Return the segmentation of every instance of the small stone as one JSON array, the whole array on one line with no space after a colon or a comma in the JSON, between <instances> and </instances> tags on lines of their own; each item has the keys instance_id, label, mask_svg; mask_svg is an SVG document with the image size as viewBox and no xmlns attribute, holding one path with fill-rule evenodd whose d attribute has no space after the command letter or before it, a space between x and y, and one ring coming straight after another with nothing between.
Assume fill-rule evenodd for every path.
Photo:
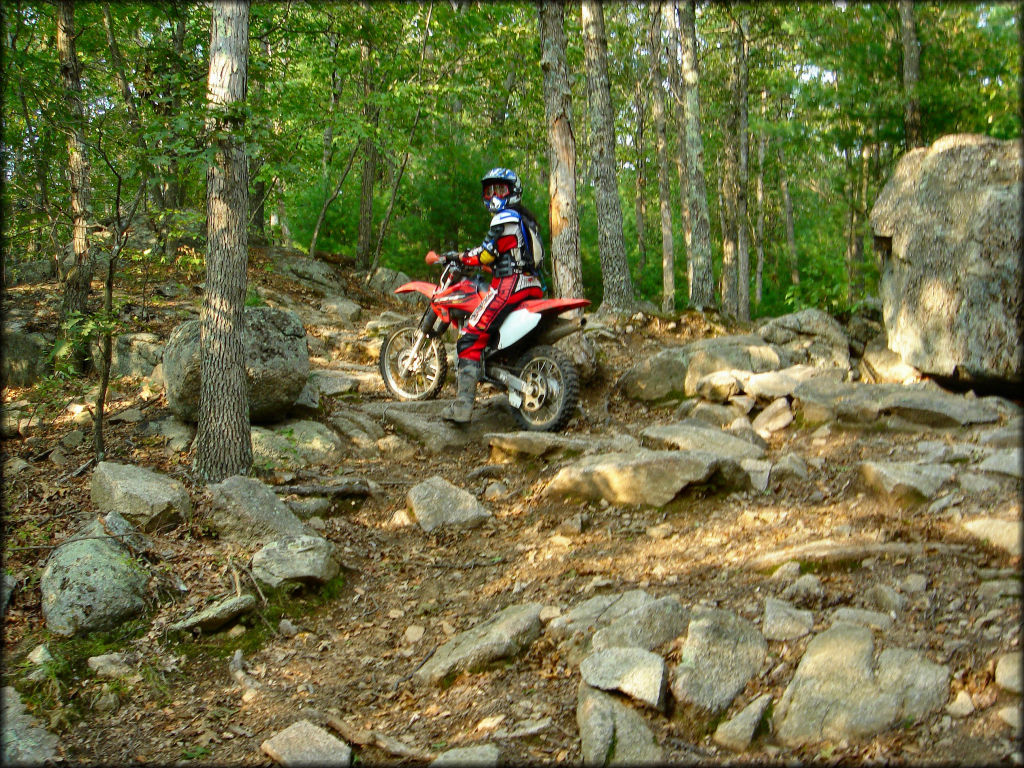
<instances>
[{"instance_id":1,"label":"small stone","mask_svg":"<svg viewBox=\"0 0 1024 768\"><path fill-rule=\"evenodd\" d=\"M898 613L904 608L905 598L888 585L876 584L867 591L864 596L867 603L872 607L885 613L892 614Z\"/></svg>"},{"instance_id":2,"label":"small stone","mask_svg":"<svg viewBox=\"0 0 1024 768\"><path fill-rule=\"evenodd\" d=\"M82 430L76 429L65 435L61 440L62 446L68 449L73 449L78 447L84 442L85 438L84 432Z\"/></svg>"},{"instance_id":3,"label":"small stone","mask_svg":"<svg viewBox=\"0 0 1024 768\"><path fill-rule=\"evenodd\" d=\"M275 761L284 765L350 766L353 752L349 746L329 733L306 720L300 720L261 744L261 750Z\"/></svg>"},{"instance_id":4,"label":"small stone","mask_svg":"<svg viewBox=\"0 0 1024 768\"><path fill-rule=\"evenodd\" d=\"M236 624L229 629L226 635L229 639L236 639L244 635L247 630L245 626L240 624Z\"/></svg>"},{"instance_id":5,"label":"small stone","mask_svg":"<svg viewBox=\"0 0 1024 768\"><path fill-rule=\"evenodd\" d=\"M674 529L671 523L666 522L646 528L646 534L651 538L657 540L661 540L669 537L673 533Z\"/></svg>"},{"instance_id":6,"label":"small stone","mask_svg":"<svg viewBox=\"0 0 1024 768\"><path fill-rule=\"evenodd\" d=\"M900 587L903 592L907 594L914 594L924 592L927 587L927 579L923 574L915 573L910 574L901 582Z\"/></svg>"},{"instance_id":7,"label":"small stone","mask_svg":"<svg viewBox=\"0 0 1024 768\"><path fill-rule=\"evenodd\" d=\"M40 644L27 656L27 660L36 665L41 665L53 660L53 658L45 644Z\"/></svg>"},{"instance_id":8,"label":"small stone","mask_svg":"<svg viewBox=\"0 0 1024 768\"><path fill-rule=\"evenodd\" d=\"M1000 720L1010 726L1014 733L1020 733L1022 726L1022 713L1019 705L1014 706L1009 706L1001 708L997 713Z\"/></svg>"},{"instance_id":9,"label":"small stone","mask_svg":"<svg viewBox=\"0 0 1024 768\"><path fill-rule=\"evenodd\" d=\"M742 752L748 748L755 732L763 717L764 713L771 701L771 694L762 694L744 708L741 712L731 719L720 724L712 736L714 743L736 752Z\"/></svg>"},{"instance_id":10,"label":"small stone","mask_svg":"<svg viewBox=\"0 0 1024 768\"><path fill-rule=\"evenodd\" d=\"M800 603L810 602L819 599L824 596L824 590L822 586L820 578L813 574L804 574L783 591L781 597L785 600L790 600Z\"/></svg>"},{"instance_id":11,"label":"small stone","mask_svg":"<svg viewBox=\"0 0 1024 768\"><path fill-rule=\"evenodd\" d=\"M424 636L425 628L419 625L409 625L404 634L405 641L411 645L417 643Z\"/></svg>"},{"instance_id":12,"label":"small stone","mask_svg":"<svg viewBox=\"0 0 1024 768\"><path fill-rule=\"evenodd\" d=\"M950 704L946 708L946 712L951 716L955 718L962 718L971 715L975 710L971 697L965 690L961 690Z\"/></svg>"},{"instance_id":13,"label":"small stone","mask_svg":"<svg viewBox=\"0 0 1024 768\"><path fill-rule=\"evenodd\" d=\"M286 637L293 637L297 635L298 631L297 627L289 620L284 618L279 621L278 631Z\"/></svg>"},{"instance_id":14,"label":"small stone","mask_svg":"<svg viewBox=\"0 0 1024 768\"><path fill-rule=\"evenodd\" d=\"M560 608L556 606L544 606L541 611L539 617L542 623L546 624L554 619L559 617L562 613Z\"/></svg>"},{"instance_id":15,"label":"small stone","mask_svg":"<svg viewBox=\"0 0 1024 768\"><path fill-rule=\"evenodd\" d=\"M995 673L995 681L999 687L1010 692L1020 694L1022 690L1022 653L1018 651L1003 655L997 662Z\"/></svg>"},{"instance_id":16,"label":"small stone","mask_svg":"<svg viewBox=\"0 0 1024 768\"><path fill-rule=\"evenodd\" d=\"M123 654L117 653L112 653L88 658L87 663L90 669L94 671L98 677L115 679L128 677L132 674L132 670L126 663Z\"/></svg>"},{"instance_id":17,"label":"small stone","mask_svg":"<svg viewBox=\"0 0 1024 768\"><path fill-rule=\"evenodd\" d=\"M765 601L762 625L762 633L766 639L779 641L796 639L809 633L813 627L814 622L812 613L807 610L801 610L784 601L769 597Z\"/></svg>"},{"instance_id":18,"label":"small stone","mask_svg":"<svg viewBox=\"0 0 1024 768\"><path fill-rule=\"evenodd\" d=\"M786 562L781 565L772 573L771 578L775 580L787 581L796 579L800 577L800 573L801 567L798 561L792 560Z\"/></svg>"},{"instance_id":19,"label":"small stone","mask_svg":"<svg viewBox=\"0 0 1024 768\"><path fill-rule=\"evenodd\" d=\"M498 765L501 758L500 750L496 746L487 744L455 748L443 753L430 763L430 766L440 768L444 766L451 768L458 767L478 766L485 768Z\"/></svg>"},{"instance_id":20,"label":"small stone","mask_svg":"<svg viewBox=\"0 0 1024 768\"><path fill-rule=\"evenodd\" d=\"M832 613L832 624L849 623L864 626L881 631L887 631L893 627L893 621L891 617L880 612L846 607L839 607Z\"/></svg>"}]
</instances>

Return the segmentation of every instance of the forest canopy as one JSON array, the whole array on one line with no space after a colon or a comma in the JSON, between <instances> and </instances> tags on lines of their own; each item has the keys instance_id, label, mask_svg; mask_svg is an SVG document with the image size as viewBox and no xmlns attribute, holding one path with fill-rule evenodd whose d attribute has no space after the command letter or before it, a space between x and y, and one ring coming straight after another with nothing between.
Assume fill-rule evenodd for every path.
<instances>
[{"instance_id":1,"label":"forest canopy","mask_svg":"<svg viewBox=\"0 0 1024 768\"><path fill-rule=\"evenodd\" d=\"M487 227L478 180L493 165L515 168L525 184L524 203L538 213L547 239L548 155L536 4L444 1L356 3L259 2L251 4L248 83L242 124L250 178L250 243L266 242L325 253L364 270L374 263L422 276L425 251L477 245ZM752 286L762 265L763 291L750 290L752 317L808 306L841 312L873 293L877 274L866 215L900 156L907 152L906 103L912 97L919 109L919 143L926 145L947 133L972 132L1006 139L1021 136L1019 4L909 2L919 57L916 84L907 92L901 3L697 3L696 16L703 160L716 282L722 265L722 173L724 157L746 141L746 167L740 181L750 242ZM75 3L74 20L91 188L90 224L100 228L144 184L141 218L160 235L160 248L126 254L128 267L141 270L156 260L189 262L199 275L204 251L206 167L211 161L206 92L211 13L206 3ZM68 133L75 119L64 92L56 39L57 2L4 2L3 140L4 268L63 253L72 236ZM686 240L678 168L681 100L668 60L680 50L666 27L652 39L657 3L615 2L604 5L615 134L616 169L628 262L638 297L659 305L662 286L654 92L665 89L678 309L687 307ZM588 297L599 303L602 289L592 175L580 7L566 5L565 22L577 157L581 262ZM737 68L742 63L745 130L735 130ZM661 56L662 83L652 77L654 56Z\"/></svg>"}]
</instances>

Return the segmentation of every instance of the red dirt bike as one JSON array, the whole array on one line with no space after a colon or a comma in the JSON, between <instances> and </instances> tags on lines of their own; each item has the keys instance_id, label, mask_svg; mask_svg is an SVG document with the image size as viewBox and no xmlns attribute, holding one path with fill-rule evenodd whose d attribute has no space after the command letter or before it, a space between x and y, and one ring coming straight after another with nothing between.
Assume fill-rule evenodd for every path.
<instances>
[{"instance_id":1,"label":"red dirt bike","mask_svg":"<svg viewBox=\"0 0 1024 768\"><path fill-rule=\"evenodd\" d=\"M482 380L507 393L509 403L520 426L533 431L554 431L566 426L579 402L578 374L567 354L551 345L556 341L583 329L585 318L560 318L563 313L590 305L587 299L537 299L524 301L511 311L491 338L482 356ZM382 345L379 358L379 369L387 389L400 400L419 401L436 398L444 384L448 369L448 359L442 336L453 324L460 332L487 292L489 283L481 276L467 277L454 254L440 255L430 250L425 261L431 265L445 262L438 284L414 280L395 289L398 294L418 292L429 298L429 302L418 324L404 326L391 333Z\"/></svg>"}]
</instances>

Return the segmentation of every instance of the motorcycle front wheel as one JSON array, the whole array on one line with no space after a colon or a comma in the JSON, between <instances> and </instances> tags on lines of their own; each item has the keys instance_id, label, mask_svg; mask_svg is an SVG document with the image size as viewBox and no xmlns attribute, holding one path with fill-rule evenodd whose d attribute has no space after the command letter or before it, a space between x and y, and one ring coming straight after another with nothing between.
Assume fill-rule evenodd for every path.
<instances>
[{"instance_id":1,"label":"motorcycle front wheel","mask_svg":"<svg viewBox=\"0 0 1024 768\"><path fill-rule=\"evenodd\" d=\"M378 364L379 370L388 391L397 398L407 401L421 401L435 398L443 387L448 371L447 352L440 338L428 338L415 326L404 326L391 333L381 347Z\"/></svg>"},{"instance_id":2,"label":"motorcycle front wheel","mask_svg":"<svg viewBox=\"0 0 1024 768\"><path fill-rule=\"evenodd\" d=\"M564 427L575 412L579 401L579 387L577 371L568 356L557 348L545 345L532 348L521 357L517 365L518 377L524 381L523 401L515 411L516 419L523 428L533 431L555 431Z\"/></svg>"}]
</instances>

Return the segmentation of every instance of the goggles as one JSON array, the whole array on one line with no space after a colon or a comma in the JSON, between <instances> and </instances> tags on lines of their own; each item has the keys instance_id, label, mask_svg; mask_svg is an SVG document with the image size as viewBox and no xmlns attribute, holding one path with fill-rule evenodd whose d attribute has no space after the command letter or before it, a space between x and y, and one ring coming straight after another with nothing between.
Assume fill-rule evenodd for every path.
<instances>
[{"instance_id":1,"label":"goggles","mask_svg":"<svg viewBox=\"0 0 1024 768\"><path fill-rule=\"evenodd\" d=\"M509 185L504 182L493 182L484 185L483 190L483 200L488 201L493 197L506 198L510 193Z\"/></svg>"}]
</instances>

